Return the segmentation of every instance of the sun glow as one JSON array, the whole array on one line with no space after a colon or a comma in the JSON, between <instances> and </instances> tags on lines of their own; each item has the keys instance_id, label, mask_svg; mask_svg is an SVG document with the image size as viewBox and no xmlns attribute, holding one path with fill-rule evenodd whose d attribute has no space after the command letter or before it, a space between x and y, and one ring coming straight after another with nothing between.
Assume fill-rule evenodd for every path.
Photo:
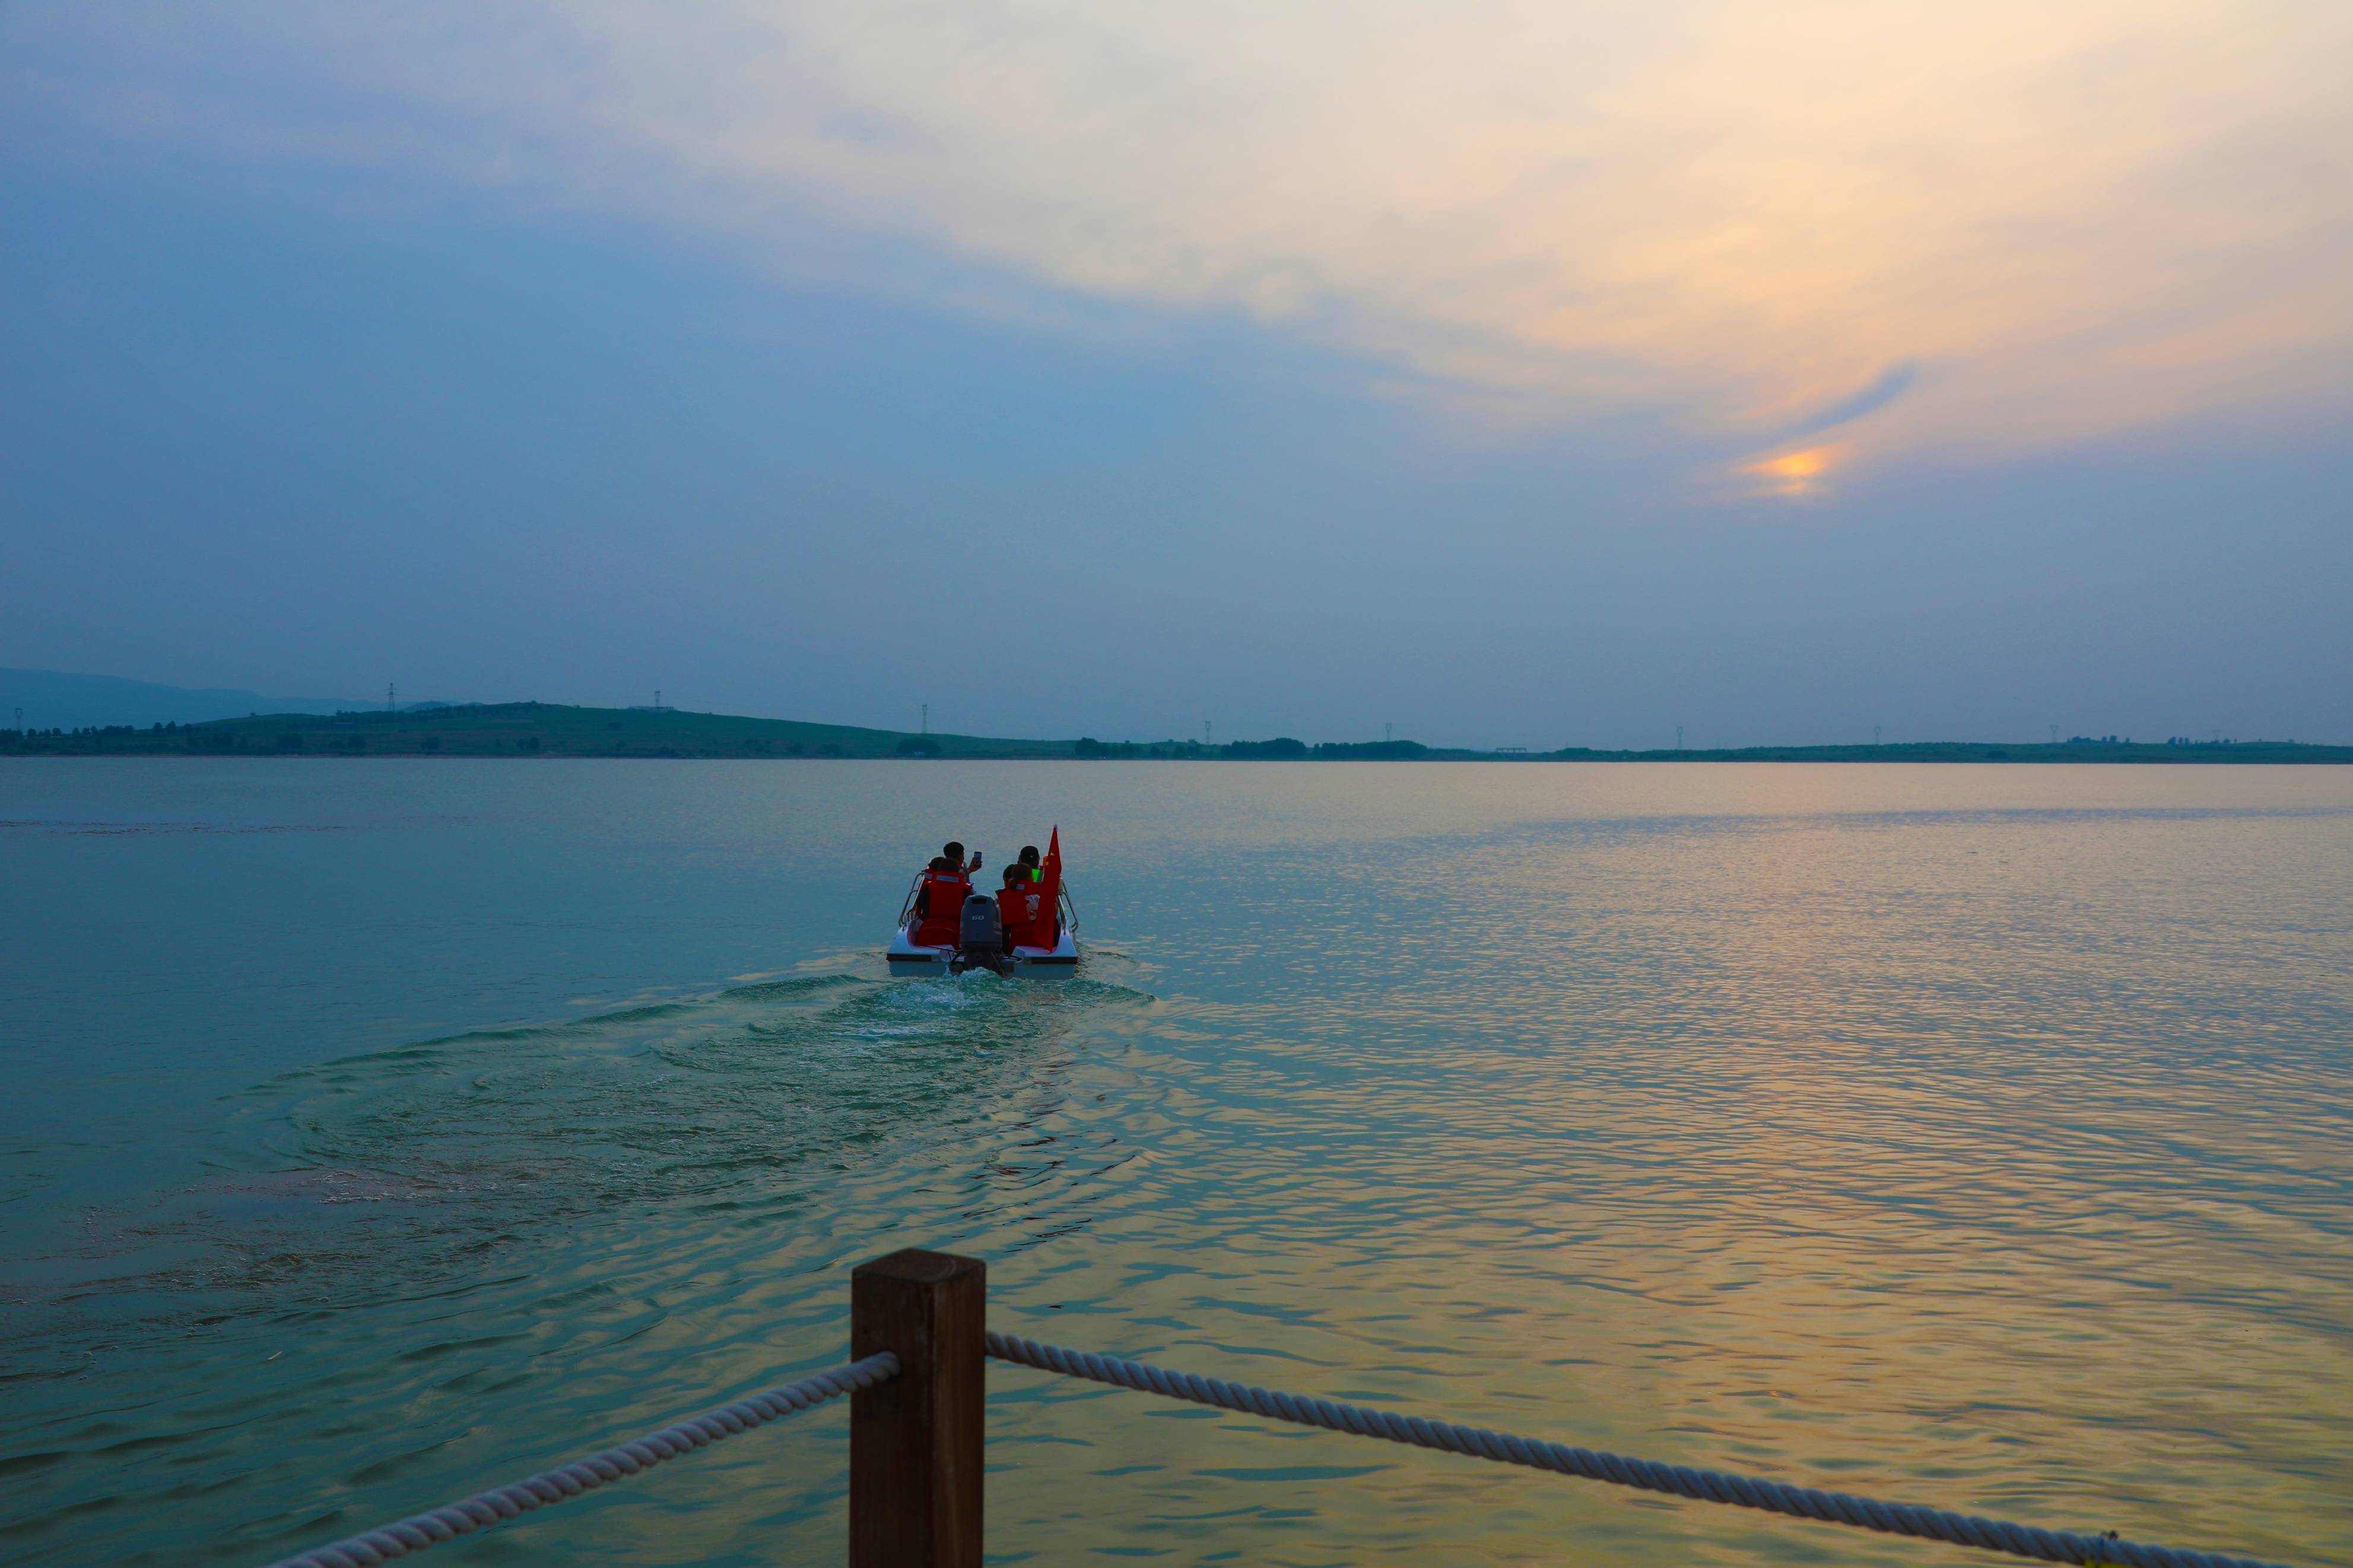
<instances>
[{"instance_id":1,"label":"sun glow","mask_svg":"<svg viewBox=\"0 0 2353 1568\"><path fill-rule=\"evenodd\" d=\"M1789 500L1811 499L1824 493L1828 476L1842 454L1835 446L1819 446L1784 453L1744 467L1741 470L1752 482L1756 493Z\"/></svg>"}]
</instances>

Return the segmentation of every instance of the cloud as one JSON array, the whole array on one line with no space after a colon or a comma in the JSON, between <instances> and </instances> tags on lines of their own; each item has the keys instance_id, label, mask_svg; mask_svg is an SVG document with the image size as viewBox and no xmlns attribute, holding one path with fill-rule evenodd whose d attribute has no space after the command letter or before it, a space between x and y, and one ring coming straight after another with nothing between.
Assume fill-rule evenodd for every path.
<instances>
[{"instance_id":1,"label":"cloud","mask_svg":"<svg viewBox=\"0 0 2353 1568\"><path fill-rule=\"evenodd\" d=\"M1976 458L2217 414L2301 418L2343 405L2353 333L2353 9L2333 0L1996 0L1960 8L1938 0L1366 0L1174 6L1113 0L622 3L219 2L18 9L16 87L112 123L263 158L387 166L736 236L791 258L815 226L913 245L955 262L934 284L949 294L995 276L1151 310L1236 311L1531 418L1647 413L1708 440L1758 450L1872 416L1865 452Z\"/></svg>"},{"instance_id":2,"label":"cloud","mask_svg":"<svg viewBox=\"0 0 2353 1568\"><path fill-rule=\"evenodd\" d=\"M1736 493L1793 501L1816 500L1828 493L1831 471L1847 462L1852 452L1852 443L1804 444L1809 438L1860 421L1896 402L1920 380L1920 366L1915 360L1889 366L1862 388L1841 397L1774 433L1767 447L1781 448L1768 456L1746 459L1735 466Z\"/></svg>"},{"instance_id":3,"label":"cloud","mask_svg":"<svg viewBox=\"0 0 2353 1568\"><path fill-rule=\"evenodd\" d=\"M1916 361L1905 361L1887 368L1862 388L1799 420L1778 434L1778 439L1786 441L1818 434L1854 422L1887 406L1912 388L1919 379L1920 366Z\"/></svg>"}]
</instances>

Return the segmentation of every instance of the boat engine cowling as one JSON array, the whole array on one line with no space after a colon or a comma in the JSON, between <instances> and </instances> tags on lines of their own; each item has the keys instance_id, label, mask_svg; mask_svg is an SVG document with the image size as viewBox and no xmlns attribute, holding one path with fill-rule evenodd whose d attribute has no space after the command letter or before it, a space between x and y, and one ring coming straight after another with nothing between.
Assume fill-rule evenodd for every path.
<instances>
[{"instance_id":1,"label":"boat engine cowling","mask_svg":"<svg viewBox=\"0 0 2353 1568\"><path fill-rule=\"evenodd\" d=\"M999 914L996 900L978 892L968 895L961 912L959 954L963 964L995 968L1004 963L1005 954Z\"/></svg>"}]
</instances>

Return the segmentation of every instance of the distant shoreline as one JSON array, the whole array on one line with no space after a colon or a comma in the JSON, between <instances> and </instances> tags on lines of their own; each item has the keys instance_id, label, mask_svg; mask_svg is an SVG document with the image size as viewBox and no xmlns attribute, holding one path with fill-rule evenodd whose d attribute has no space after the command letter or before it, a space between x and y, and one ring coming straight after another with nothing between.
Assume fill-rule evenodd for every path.
<instances>
[{"instance_id":1,"label":"distant shoreline","mask_svg":"<svg viewBox=\"0 0 2353 1568\"><path fill-rule=\"evenodd\" d=\"M189 724L90 728L70 731L0 730L0 756L169 756L459 757L757 760L1311 762L2057 763L2202 764L2353 764L2353 747L2264 741L2138 742L2083 736L2054 743L1941 742L1610 751L1572 747L1546 752L1431 748L1409 741L1309 744L1288 738L1211 745L1198 742L1034 741L898 731L657 709L591 709L537 703L462 705L412 711L354 710L331 715L280 713Z\"/></svg>"}]
</instances>

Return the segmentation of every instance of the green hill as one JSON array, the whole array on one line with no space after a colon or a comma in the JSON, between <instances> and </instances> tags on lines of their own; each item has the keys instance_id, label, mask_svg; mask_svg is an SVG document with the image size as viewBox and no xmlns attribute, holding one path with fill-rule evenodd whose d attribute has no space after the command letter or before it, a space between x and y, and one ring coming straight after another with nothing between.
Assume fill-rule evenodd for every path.
<instances>
[{"instance_id":1,"label":"green hill","mask_svg":"<svg viewBox=\"0 0 2353 1568\"><path fill-rule=\"evenodd\" d=\"M0 752L81 754L550 756L730 758L1069 757L1073 744L899 731L657 709L598 709L533 703L457 705L414 711L350 711L326 716L282 713L174 726L94 728L65 733L0 731Z\"/></svg>"}]
</instances>

